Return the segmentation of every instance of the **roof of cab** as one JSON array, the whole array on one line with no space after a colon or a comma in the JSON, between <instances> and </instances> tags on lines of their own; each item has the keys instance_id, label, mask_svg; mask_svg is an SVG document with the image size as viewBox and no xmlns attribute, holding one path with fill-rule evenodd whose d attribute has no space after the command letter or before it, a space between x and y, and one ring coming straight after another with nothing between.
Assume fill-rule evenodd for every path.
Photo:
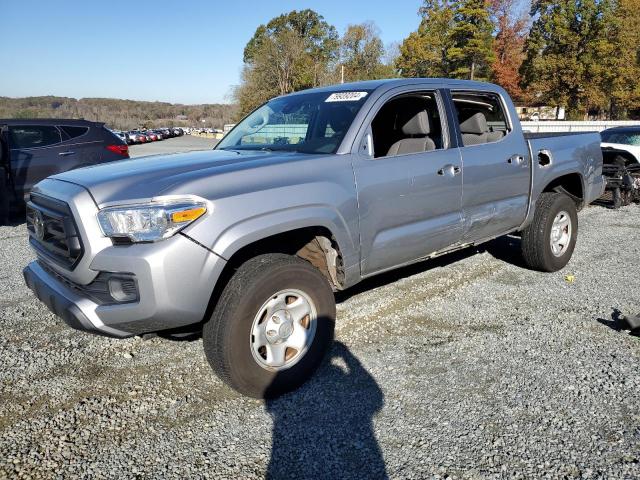
<instances>
[{"instance_id":1,"label":"roof of cab","mask_svg":"<svg viewBox=\"0 0 640 480\"><path fill-rule=\"evenodd\" d=\"M400 86L419 84L443 84L450 86L469 88L478 88L497 87L491 83L465 80L461 80L442 78L395 78L393 79L370 80L331 85L304 90L292 93L287 95L295 95L314 92L334 92L363 90L372 91L382 88L388 89Z\"/></svg>"}]
</instances>

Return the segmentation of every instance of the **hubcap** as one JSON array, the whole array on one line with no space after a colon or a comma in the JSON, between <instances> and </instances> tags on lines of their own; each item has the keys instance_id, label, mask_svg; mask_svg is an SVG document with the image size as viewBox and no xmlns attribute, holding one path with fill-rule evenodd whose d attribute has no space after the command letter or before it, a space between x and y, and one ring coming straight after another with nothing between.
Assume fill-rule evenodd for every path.
<instances>
[{"instance_id":1,"label":"hubcap","mask_svg":"<svg viewBox=\"0 0 640 480\"><path fill-rule=\"evenodd\" d=\"M551 227L550 241L551 249L554 256L559 257L565 253L569 246L571 240L572 230L571 218L566 211L561 211L556 216Z\"/></svg>"},{"instance_id":2,"label":"hubcap","mask_svg":"<svg viewBox=\"0 0 640 480\"><path fill-rule=\"evenodd\" d=\"M278 292L263 304L254 318L250 338L251 351L256 362L261 366L269 370L281 370L289 368L299 361L306 353L313 340L316 331L317 315L315 307L309 296L298 290L291 289Z\"/></svg>"}]
</instances>

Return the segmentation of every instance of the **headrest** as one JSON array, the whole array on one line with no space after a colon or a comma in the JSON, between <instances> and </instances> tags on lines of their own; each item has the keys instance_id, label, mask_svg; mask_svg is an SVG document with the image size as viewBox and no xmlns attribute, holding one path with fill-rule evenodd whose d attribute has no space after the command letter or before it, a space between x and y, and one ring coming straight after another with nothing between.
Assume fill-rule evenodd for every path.
<instances>
[{"instance_id":1,"label":"headrest","mask_svg":"<svg viewBox=\"0 0 640 480\"><path fill-rule=\"evenodd\" d=\"M402 126L402 132L406 135L421 135L425 136L430 134L430 128L429 117L426 111L423 110L408 118Z\"/></svg>"},{"instance_id":2,"label":"headrest","mask_svg":"<svg viewBox=\"0 0 640 480\"><path fill-rule=\"evenodd\" d=\"M475 134L479 135L488 132L489 130L485 115L479 111L461 123L460 126L461 133L466 134Z\"/></svg>"}]
</instances>

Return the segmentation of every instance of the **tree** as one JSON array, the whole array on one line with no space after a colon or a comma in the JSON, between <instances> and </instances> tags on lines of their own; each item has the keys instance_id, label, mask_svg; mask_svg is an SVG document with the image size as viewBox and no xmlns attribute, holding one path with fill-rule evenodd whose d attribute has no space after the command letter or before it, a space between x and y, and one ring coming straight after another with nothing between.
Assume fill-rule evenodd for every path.
<instances>
[{"instance_id":1,"label":"tree","mask_svg":"<svg viewBox=\"0 0 640 480\"><path fill-rule=\"evenodd\" d=\"M383 58L385 55L385 50L377 28L373 23L363 23L355 25L349 25L341 41L341 64L345 69L345 80L350 81L375 79L388 77L393 75L393 66L383 63Z\"/></svg>"},{"instance_id":2,"label":"tree","mask_svg":"<svg viewBox=\"0 0 640 480\"><path fill-rule=\"evenodd\" d=\"M493 81L505 88L513 99L522 101L526 95L520 85L521 79L519 70L525 57L524 52L524 47L529 27L529 22L523 12L519 14L516 0L490 0L489 9L495 31L495 39L493 43L494 60L491 66Z\"/></svg>"},{"instance_id":3,"label":"tree","mask_svg":"<svg viewBox=\"0 0 640 480\"><path fill-rule=\"evenodd\" d=\"M600 107L606 103L606 95L594 73L600 70L599 64L604 60L600 56L606 44L605 32L603 18L608 17L607 10L610 6L611 0L585 0L578 2L574 0L533 0L531 15L537 17L525 45L526 58L520 70L523 87L529 87L539 102L567 107L568 118L585 118L592 107Z\"/></svg>"},{"instance_id":4,"label":"tree","mask_svg":"<svg viewBox=\"0 0 640 480\"><path fill-rule=\"evenodd\" d=\"M417 31L413 32L400 44L399 55L396 61L396 67L403 77L449 77L452 69L449 56L449 52L453 45L453 40L450 35L454 20L454 13L451 0L425 0L419 11L422 19Z\"/></svg>"},{"instance_id":5,"label":"tree","mask_svg":"<svg viewBox=\"0 0 640 480\"><path fill-rule=\"evenodd\" d=\"M458 0L454 4L455 13L453 19L453 25L450 34L453 44L447 53L452 66L451 74L456 78L479 79L485 80L489 78L491 73L490 67L494 59L492 44L493 40L492 33L493 29L486 0Z\"/></svg>"},{"instance_id":6,"label":"tree","mask_svg":"<svg viewBox=\"0 0 640 480\"><path fill-rule=\"evenodd\" d=\"M400 48L400 55L395 65L403 76L447 77L467 79L487 79L490 75L490 67L493 59L492 42L492 34L493 28L485 0L425 0L419 12L422 18L419 28L405 39Z\"/></svg>"},{"instance_id":7,"label":"tree","mask_svg":"<svg viewBox=\"0 0 640 480\"><path fill-rule=\"evenodd\" d=\"M640 0L616 0L606 12L603 18L605 24L604 41L600 42L599 57L602 61L600 70L597 78L602 79L602 90L608 93L608 103L607 107L609 118L627 118L629 110L640 108L640 55Z\"/></svg>"},{"instance_id":8,"label":"tree","mask_svg":"<svg viewBox=\"0 0 640 480\"><path fill-rule=\"evenodd\" d=\"M325 83L331 74L339 53L339 41L336 29L325 21L322 16L310 9L299 11L292 11L274 18L265 25L260 25L244 49L244 65L241 85L236 88L234 94L240 106L240 115L244 115L271 97L306 88L314 87Z\"/></svg>"}]
</instances>

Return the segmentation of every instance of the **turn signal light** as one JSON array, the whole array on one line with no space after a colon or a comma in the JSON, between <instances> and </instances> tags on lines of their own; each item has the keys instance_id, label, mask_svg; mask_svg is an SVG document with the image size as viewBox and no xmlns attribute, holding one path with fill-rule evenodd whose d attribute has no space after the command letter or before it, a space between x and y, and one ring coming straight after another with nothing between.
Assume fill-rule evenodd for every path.
<instances>
[{"instance_id":1,"label":"turn signal light","mask_svg":"<svg viewBox=\"0 0 640 480\"><path fill-rule=\"evenodd\" d=\"M195 220L201 216L206 212L206 208L202 207L198 207L190 209L176 212L172 213L171 218L173 222L178 223L189 222Z\"/></svg>"}]
</instances>

